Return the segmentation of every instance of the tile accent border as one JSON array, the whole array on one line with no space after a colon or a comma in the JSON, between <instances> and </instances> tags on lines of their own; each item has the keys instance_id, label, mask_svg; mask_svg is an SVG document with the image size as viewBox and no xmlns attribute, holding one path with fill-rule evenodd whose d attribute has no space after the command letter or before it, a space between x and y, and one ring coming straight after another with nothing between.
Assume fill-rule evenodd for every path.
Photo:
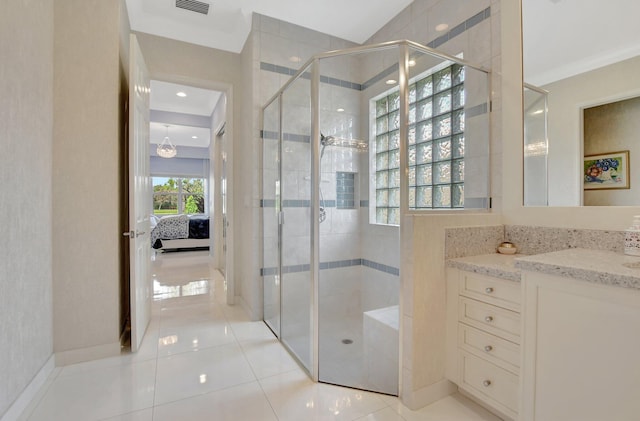
<instances>
[{"instance_id":1,"label":"tile accent border","mask_svg":"<svg viewBox=\"0 0 640 421\"><path fill-rule=\"evenodd\" d=\"M307 208L311 207L311 200L282 200L282 208ZM275 208L276 204L276 199L260 199L260 208ZM324 200L322 203L325 208L336 208L336 200Z\"/></svg>"},{"instance_id":2,"label":"tile accent border","mask_svg":"<svg viewBox=\"0 0 640 421\"><path fill-rule=\"evenodd\" d=\"M301 143L310 143L311 139L311 135L297 134L285 132L283 134L283 141L289 141ZM260 130L260 138L264 140L266 139L273 140L279 140L278 136L278 132L272 131Z\"/></svg>"},{"instance_id":3,"label":"tile accent border","mask_svg":"<svg viewBox=\"0 0 640 421\"><path fill-rule=\"evenodd\" d=\"M434 49L461 34L475 26L491 16L491 7L487 7L486 9L469 18L465 21L456 26L450 30L446 33L426 44L429 47Z\"/></svg>"},{"instance_id":4,"label":"tile accent border","mask_svg":"<svg viewBox=\"0 0 640 421\"><path fill-rule=\"evenodd\" d=\"M361 84L345 80L324 76L320 75L320 82L323 83L354 90L360 91L364 90ZM291 76L295 75L300 70L264 62L260 62L260 69L262 70L276 73ZM310 72L305 72L300 76L304 79L310 79Z\"/></svg>"},{"instance_id":5,"label":"tile accent border","mask_svg":"<svg viewBox=\"0 0 640 421\"><path fill-rule=\"evenodd\" d=\"M395 276L399 276L399 268L394 267L375 262L369 260L363 259L362 260L362 265L370 268L390 274Z\"/></svg>"},{"instance_id":6,"label":"tile accent border","mask_svg":"<svg viewBox=\"0 0 640 421\"><path fill-rule=\"evenodd\" d=\"M399 276L399 268L371 261L366 259L359 258L357 259L351 259L336 261L320 262L319 269L323 270L359 266L363 266L395 276ZM311 269L309 264L297 265L283 266L282 273L296 273L309 271ZM277 268L273 267L260 269L260 277L277 275Z\"/></svg>"},{"instance_id":7,"label":"tile accent border","mask_svg":"<svg viewBox=\"0 0 640 421\"><path fill-rule=\"evenodd\" d=\"M491 17L491 6L487 8L454 27L446 33L431 41L426 44L429 47L435 49L445 43L463 33L487 19ZM320 75L320 82L323 83L354 90L363 91L397 71L397 65L392 65L375 76L362 84L345 80ZM294 75L300 70L265 62L260 62L260 69L262 70L290 76ZM304 79L310 80L310 72L305 72L300 76Z\"/></svg>"},{"instance_id":8,"label":"tile accent border","mask_svg":"<svg viewBox=\"0 0 640 421\"><path fill-rule=\"evenodd\" d=\"M435 39L427 43L426 46L435 49L443 44L470 29L491 16L491 7L488 7L455 27L446 33ZM362 84L362 90L365 90L397 71L397 65L392 65L367 81Z\"/></svg>"}]
</instances>

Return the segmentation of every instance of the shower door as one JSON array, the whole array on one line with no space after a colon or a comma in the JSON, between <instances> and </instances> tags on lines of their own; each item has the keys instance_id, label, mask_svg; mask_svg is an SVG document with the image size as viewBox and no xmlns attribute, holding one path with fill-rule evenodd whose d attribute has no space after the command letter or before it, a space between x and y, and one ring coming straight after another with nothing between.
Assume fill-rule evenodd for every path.
<instances>
[{"instance_id":1,"label":"shower door","mask_svg":"<svg viewBox=\"0 0 640 421\"><path fill-rule=\"evenodd\" d=\"M263 197L262 204L263 226L263 259L262 274L264 289L264 320L281 341L308 371L312 373L312 338L311 235L310 205L311 201L311 116L310 81L300 77L290 83L283 93L264 109L263 121Z\"/></svg>"},{"instance_id":2,"label":"shower door","mask_svg":"<svg viewBox=\"0 0 640 421\"><path fill-rule=\"evenodd\" d=\"M282 95L281 145L280 178L282 216L280 220L281 238L280 250L281 258L281 340L308 370L312 373L312 297L310 260L311 256L311 220L310 215L311 191L311 116L310 81L299 77L289 85Z\"/></svg>"},{"instance_id":3,"label":"shower door","mask_svg":"<svg viewBox=\"0 0 640 421\"><path fill-rule=\"evenodd\" d=\"M264 320L276 336L280 337L280 275L280 227L279 223L280 209L280 101L277 99L264 109L262 138L263 144L263 168L262 187L263 193L261 202L263 222L263 262L261 271L263 282Z\"/></svg>"}]
</instances>

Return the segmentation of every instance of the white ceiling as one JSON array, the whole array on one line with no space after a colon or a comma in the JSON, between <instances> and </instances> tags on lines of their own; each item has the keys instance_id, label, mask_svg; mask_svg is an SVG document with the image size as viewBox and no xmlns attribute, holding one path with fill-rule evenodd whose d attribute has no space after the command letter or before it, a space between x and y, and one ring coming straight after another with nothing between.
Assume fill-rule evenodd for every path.
<instances>
[{"instance_id":1,"label":"white ceiling","mask_svg":"<svg viewBox=\"0 0 640 421\"><path fill-rule=\"evenodd\" d=\"M188 86L153 80L151 82L150 107L154 110L165 111L203 116L211 116L212 113L221 95L220 92L214 91ZM177 92L183 92L187 95L184 97L177 96Z\"/></svg>"},{"instance_id":2,"label":"white ceiling","mask_svg":"<svg viewBox=\"0 0 640 421\"><path fill-rule=\"evenodd\" d=\"M525 81L539 86L632 57L640 55L640 25L638 21L640 14L640 0L523 0L523 44Z\"/></svg>"},{"instance_id":3,"label":"white ceiling","mask_svg":"<svg viewBox=\"0 0 640 421\"><path fill-rule=\"evenodd\" d=\"M179 153L179 147L182 146L208 148L210 144L210 134L211 130L208 128L203 128L179 125L169 125L168 134L171 142L178 147L178 152ZM153 144L161 144L167 133L167 129L164 123L154 122L150 122L150 142ZM198 137L195 139L192 137L194 136Z\"/></svg>"},{"instance_id":4,"label":"white ceiling","mask_svg":"<svg viewBox=\"0 0 640 421\"><path fill-rule=\"evenodd\" d=\"M255 12L358 43L364 42L414 0L219 0L199 0L210 4L209 15L204 15L176 8L174 0L126 0L131 27L134 30L240 54L251 28L251 13Z\"/></svg>"},{"instance_id":5,"label":"white ceiling","mask_svg":"<svg viewBox=\"0 0 640 421\"><path fill-rule=\"evenodd\" d=\"M154 110L208 117L212 115L213 111L221 96L220 92L154 80L151 80L150 109ZM211 140L211 132L210 128L204 128L181 125L171 124L169 128L169 139L175 146L187 146L208 148ZM163 141L167 131L164 123L158 122L150 122L150 140L152 144L158 144ZM186 96L178 96L177 92L183 92Z\"/></svg>"}]
</instances>

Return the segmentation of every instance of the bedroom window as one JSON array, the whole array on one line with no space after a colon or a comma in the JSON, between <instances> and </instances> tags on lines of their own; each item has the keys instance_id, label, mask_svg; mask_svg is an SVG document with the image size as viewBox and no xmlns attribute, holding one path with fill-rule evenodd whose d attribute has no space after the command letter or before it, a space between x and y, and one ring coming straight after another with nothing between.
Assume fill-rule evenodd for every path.
<instances>
[{"instance_id":1,"label":"bedroom window","mask_svg":"<svg viewBox=\"0 0 640 421\"><path fill-rule=\"evenodd\" d=\"M409 210L420 210L464 207L464 126L465 118L464 67L455 64L414 79L409 88L409 138L408 155L409 183ZM372 201L375 205L375 213L371 215L372 223L387 225L398 225L400 201L399 110L400 100L397 88L371 100L371 106L374 117L375 149L371 148L371 161L376 184Z\"/></svg>"},{"instance_id":2,"label":"bedroom window","mask_svg":"<svg viewBox=\"0 0 640 421\"><path fill-rule=\"evenodd\" d=\"M153 208L154 214L159 216L177 214L206 214L205 184L206 180L202 178L159 177L152 177L153 187Z\"/></svg>"}]
</instances>

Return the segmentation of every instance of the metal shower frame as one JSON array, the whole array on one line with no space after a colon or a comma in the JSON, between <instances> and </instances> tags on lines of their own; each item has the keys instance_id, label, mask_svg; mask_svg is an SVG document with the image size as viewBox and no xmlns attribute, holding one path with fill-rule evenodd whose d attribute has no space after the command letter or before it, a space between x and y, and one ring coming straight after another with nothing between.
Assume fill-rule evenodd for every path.
<instances>
[{"instance_id":1,"label":"metal shower frame","mask_svg":"<svg viewBox=\"0 0 640 421\"><path fill-rule=\"evenodd\" d=\"M266 102L261 111L263 116L266 109L277 99L279 110L279 122L278 141L281 146L283 139L282 122L283 108L282 96L289 86L311 70L310 78L311 86L311 117L312 121L311 140L311 194L310 215L312 226L310 237L311 257L310 261L311 287L310 307L311 315L312 358L310 376L317 383L319 374L319 313L318 293L320 240L319 229L320 183L320 101L320 60L329 58L359 54L398 47L399 78L398 82L400 99L400 122L399 133L401 141L399 146L400 162L400 184L400 216L424 212L408 210L408 166L407 143L409 123L409 68L410 52L414 51L471 68L486 74L487 80L487 95L486 104L490 106L491 84L490 70L482 66L442 52L415 42L405 39L331 51L314 55L302 65L298 71ZM403 315L403 284L402 255L401 253L400 271L399 312ZM399 395L402 395L402 339L399 342ZM400 316L399 338L403 337L403 322ZM278 273L282 272L282 259L278 263ZM282 225L279 223L278 234L282 239ZM279 147L279 161L282 162L282 148ZM403 244L402 228L400 228L400 244ZM279 180L282 176L282 168L279 168ZM489 185L489 177L487 173L487 185Z\"/></svg>"}]
</instances>

